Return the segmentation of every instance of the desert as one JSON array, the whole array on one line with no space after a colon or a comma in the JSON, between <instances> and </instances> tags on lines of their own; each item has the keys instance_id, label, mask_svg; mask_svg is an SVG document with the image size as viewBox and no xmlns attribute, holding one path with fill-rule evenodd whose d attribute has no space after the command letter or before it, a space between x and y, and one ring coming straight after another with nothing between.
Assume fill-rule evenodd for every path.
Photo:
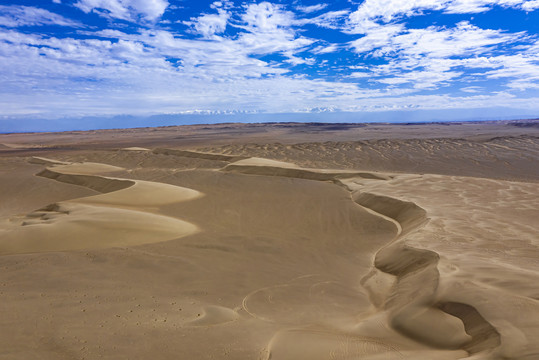
<instances>
[{"instance_id":1,"label":"desert","mask_svg":"<svg viewBox=\"0 0 539 360\"><path fill-rule=\"evenodd\" d=\"M287 123L194 125L108 130L0 134L0 302L0 359L242 359L271 360L380 359L539 359L539 124L537 120L503 121L392 124L386 123L354 124Z\"/></svg>"}]
</instances>

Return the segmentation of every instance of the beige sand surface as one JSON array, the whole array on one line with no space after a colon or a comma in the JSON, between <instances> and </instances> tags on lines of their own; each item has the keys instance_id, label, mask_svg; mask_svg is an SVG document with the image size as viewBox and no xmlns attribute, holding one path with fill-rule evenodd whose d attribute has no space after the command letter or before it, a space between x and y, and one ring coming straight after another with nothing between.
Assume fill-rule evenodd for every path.
<instances>
[{"instance_id":1,"label":"beige sand surface","mask_svg":"<svg viewBox=\"0 0 539 360\"><path fill-rule=\"evenodd\" d=\"M0 359L255 359L266 360L371 359L539 359L539 208L539 133L533 122L499 123L482 124L424 125L247 125L238 124L47 134L0 134L0 176L0 298L3 310L0 322Z\"/></svg>"}]
</instances>

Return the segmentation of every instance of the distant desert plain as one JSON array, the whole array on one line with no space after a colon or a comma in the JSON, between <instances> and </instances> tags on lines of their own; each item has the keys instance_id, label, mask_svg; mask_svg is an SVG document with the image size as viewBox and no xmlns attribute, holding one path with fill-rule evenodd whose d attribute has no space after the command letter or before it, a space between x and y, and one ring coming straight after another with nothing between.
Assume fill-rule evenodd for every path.
<instances>
[{"instance_id":1,"label":"distant desert plain","mask_svg":"<svg viewBox=\"0 0 539 360\"><path fill-rule=\"evenodd\" d=\"M539 359L539 120L414 124L325 124L313 123L225 124L52 133L0 134L0 359L145 359L368 360Z\"/></svg>"}]
</instances>

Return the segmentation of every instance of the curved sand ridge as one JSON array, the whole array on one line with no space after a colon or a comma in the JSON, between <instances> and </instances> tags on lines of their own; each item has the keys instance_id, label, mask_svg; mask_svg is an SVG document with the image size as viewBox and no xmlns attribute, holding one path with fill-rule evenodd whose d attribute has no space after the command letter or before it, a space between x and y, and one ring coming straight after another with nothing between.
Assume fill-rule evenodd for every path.
<instances>
[{"instance_id":1,"label":"curved sand ridge","mask_svg":"<svg viewBox=\"0 0 539 360\"><path fill-rule=\"evenodd\" d=\"M354 198L356 202L396 221L402 230L393 242L381 249L376 255L374 264L376 269L396 277L394 285L386 295L383 303L378 305L388 312L389 319L393 328L411 338L438 348L453 349L461 348L472 354L483 351L488 351L500 345L500 334L471 305L439 301L436 296L440 275L437 267L440 257L436 252L412 247L405 244L405 240L428 221L424 210L413 203L401 201L389 197L366 193L356 193ZM377 272L373 271L362 280L364 286L374 279Z\"/></svg>"},{"instance_id":2,"label":"curved sand ridge","mask_svg":"<svg viewBox=\"0 0 539 360\"><path fill-rule=\"evenodd\" d=\"M179 219L159 214L159 206L191 200L203 196L199 191L166 184L146 181L122 179L94 174L124 170L118 167L96 163L76 163L72 164L43 158L33 158L31 162L51 165L37 175L65 183L83 186L94 190L103 194L55 203L33 212L20 219L12 219L10 224L0 233L0 254L7 254L103 248L132 246L170 240L192 234L198 231L198 226Z\"/></svg>"},{"instance_id":3,"label":"curved sand ridge","mask_svg":"<svg viewBox=\"0 0 539 360\"><path fill-rule=\"evenodd\" d=\"M353 201L394 224L396 229L396 238L377 252L374 261L374 269L360 281L364 288L370 292L370 300L394 330L431 348L466 351L470 355L478 353L490 353L501 344L500 334L474 307L468 304L441 301L436 295L440 276L437 266L440 256L434 251L415 248L405 244L405 240L428 222L426 211L414 203L376 194L351 191ZM277 332L268 346L268 359L294 359L298 358L325 359L329 353L332 358L347 358L357 356L370 359L396 359L406 357L397 349L382 341L361 336L362 331L368 333L369 319L351 333L344 331L338 336L333 328L331 332L308 329L291 329ZM350 190L340 179L354 178L367 181L389 179L386 175L307 169L289 163L257 158L235 161L221 170L254 175L279 176L334 182ZM288 304L279 304L279 292L290 285L284 284L273 289L262 289L248 295L244 300L243 308L252 316L269 322L276 316L281 316L280 322L290 318L290 309L281 314ZM262 307L257 311L257 303L266 303L273 302L278 309L272 311ZM383 292L380 282L390 282ZM307 356L304 351L307 347L314 350ZM309 307L301 312L308 317ZM312 291L313 285L309 283L308 294ZM379 316L373 316L374 321L379 321ZM450 356L461 357L449 351ZM418 355L412 354L410 359Z\"/></svg>"},{"instance_id":4,"label":"curved sand ridge","mask_svg":"<svg viewBox=\"0 0 539 360\"><path fill-rule=\"evenodd\" d=\"M294 164L278 161L254 157L249 159L240 160L226 166L223 170L230 172L237 172L246 174L289 177L303 179L322 181L335 181L339 179L354 177L358 177L366 179L384 180L388 178L380 174L369 173L365 172L349 172L336 170L316 169L312 169L302 168Z\"/></svg>"},{"instance_id":5,"label":"curved sand ridge","mask_svg":"<svg viewBox=\"0 0 539 360\"><path fill-rule=\"evenodd\" d=\"M217 154L211 153L190 151L186 150L182 150L161 148L158 148L151 151L155 154L160 154L176 156L195 158L199 159L214 160L229 162L236 161L248 158L244 156L238 156Z\"/></svg>"}]
</instances>

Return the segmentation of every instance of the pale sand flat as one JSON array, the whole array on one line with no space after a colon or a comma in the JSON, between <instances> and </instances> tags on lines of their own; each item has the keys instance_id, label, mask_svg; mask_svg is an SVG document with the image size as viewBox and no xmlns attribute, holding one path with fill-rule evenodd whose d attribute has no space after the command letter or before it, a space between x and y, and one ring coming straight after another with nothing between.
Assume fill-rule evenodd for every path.
<instances>
[{"instance_id":1,"label":"pale sand flat","mask_svg":"<svg viewBox=\"0 0 539 360\"><path fill-rule=\"evenodd\" d=\"M34 156L27 161L32 164L49 165L68 165L71 163L47 158Z\"/></svg>"},{"instance_id":2,"label":"pale sand flat","mask_svg":"<svg viewBox=\"0 0 539 360\"><path fill-rule=\"evenodd\" d=\"M119 150L130 151L149 151L151 150L146 148L140 147L126 147L128 148L123 148Z\"/></svg>"},{"instance_id":3,"label":"pale sand flat","mask_svg":"<svg viewBox=\"0 0 539 360\"><path fill-rule=\"evenodd\" d=\"M75 163L54 165L51 169L52 169L56 172L64 174L71 174L86 175L107 173L114 172L124 171L125 169L121 167L114 166L106 164L88 162L82 163Z\"/></svg>"},{"instance_id":4,"label":"pale sand flat","mask_svg":"<svg viewBox=\"0 0 539 360\"><path fill-rule=\"evenodd\" d=\"M254 157L245 159L234 162L234 165L239 166L251 166L268 167L272 167L297 169L301 168L297 165L292 163L286 162L267 159Z\"/></svg>"}]
</instances>

